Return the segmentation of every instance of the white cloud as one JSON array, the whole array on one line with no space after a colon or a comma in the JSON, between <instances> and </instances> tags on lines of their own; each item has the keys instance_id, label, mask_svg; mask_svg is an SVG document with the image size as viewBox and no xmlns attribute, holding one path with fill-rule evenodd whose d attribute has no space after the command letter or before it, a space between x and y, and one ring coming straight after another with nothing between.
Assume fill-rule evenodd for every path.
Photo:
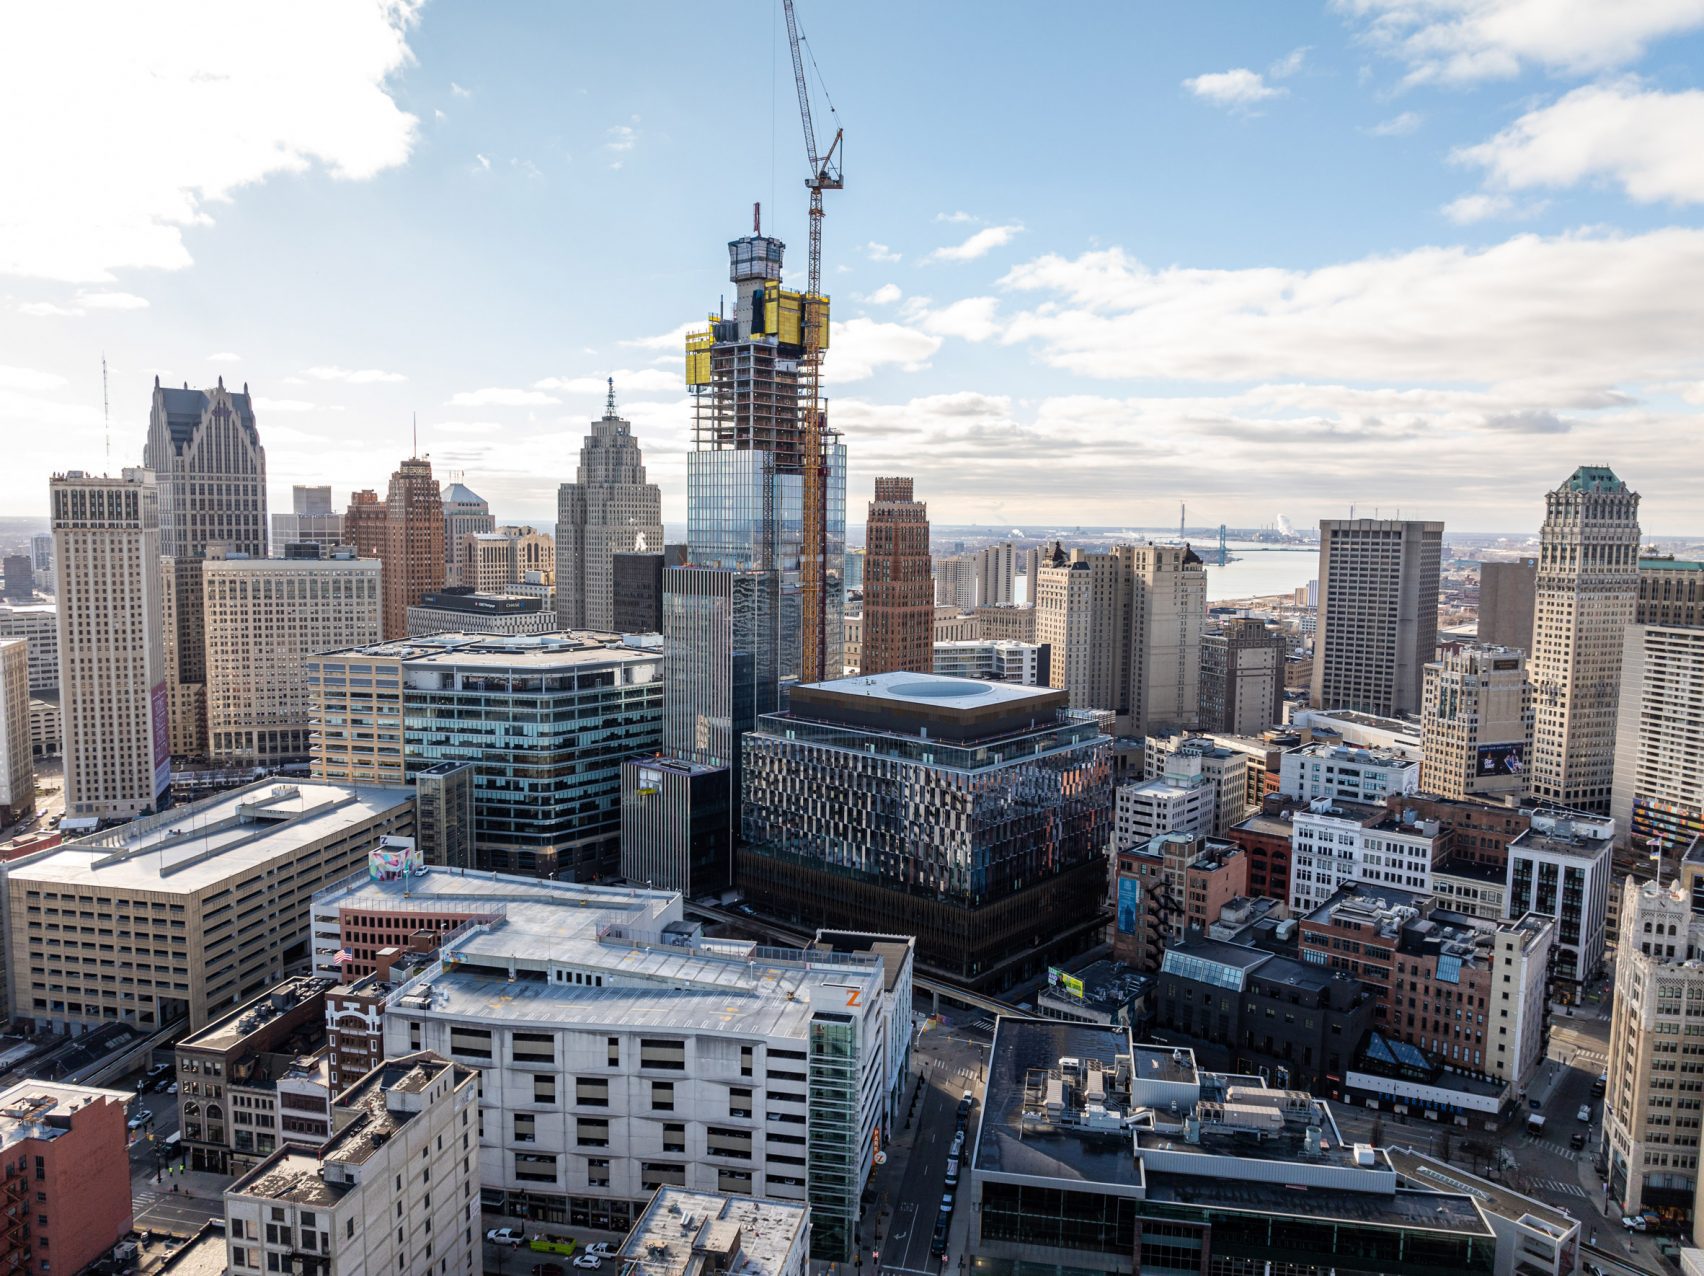
<instances>
[{"instance_id":1,"label":"white cloud","mask_svg":"<svg viewBox=\"0 0 1704 1276\"><path fill-rule=\"evenodd\" d=\"M683 372L677 361L671 361L671 368L622 369L601 376L549 377L533 382L531 388L568 394L605 396L609 388L606 378L613 377L618 404L624 395L660 391L678 391L683 389Z\"/></svg>"},{"instance_id":2,"label":"white cloud","mask_svg":"<svg viewBox=\"0 0 1704 1276\"><path fill-rule=\"evenodd\" d=\"M1005 225L986 227L975 232L960 244L938 248L928 256L931 261L965 261L977 259L1006 244L1023 229L1021 224Z\"/></svg>"},{"instance_id":3,"label":"white cloud","mask_svg":"<svg viewBox=\"0 0 1704 1276\"><path fill-rule=\"evenodd\" d=\"M474 171L479 172L489 172L491 169L491 161L487 156L481 153L476 153L475 160Z\"/></svg>"},{"instance_id":4,"label":"white cloud","mask_svg":"<svg viewBox=\"0 0 1704 1276\"><path fill-rule=\"evenodd\" d=\"M683 350L685 338L689 333L702 330L706 325L702 321L683 323L665 333L647 337L620 340L618 344L624 347L679 352ZM589 349L586 353L596 353Z\"/></svg>"},{"instance_id":5,"label":"white cloud","mask_svg":"<svg viewBox=\"0 0 1704 1276\"><path fill-rule=\"evenodd\" d=\"M872 304L879 305L888 305L899 301L903 294L901 289L896 285L890 282L883 285L868 296L867 301Z\"/></svg>"},{"instance_id":6,"label":"white cloud","mask_svg":"<svg viewBox=\"0 0 1704 1276\"><path fill-rule=\"evenodd\" d=\"M1045 300L1009 322L1004 340L1034 342L1047 362L1080 375L1178 380L1243 380L1275 378L1554 384L1612 386L1648 379L1682 380L1695 375L1704 341L1704 307L1676 300L1704 296L1704 229L1667 229L1634 236L1588 233L1547 237L1525 234L1484 249L1428 247L1303 270L1148 267L1116 248L1068 259L1050 254L1012 269L1002 283Z\"/></svg>"},{"instance_id":7,"label":"white cloud","mask_svg":"<svg viewBox=\"0 0 1704 1276\"><path fill-rule=\"evenodd\" d=\"M106 310L134 310L148 308L150 303L143 297L130 293L118 291L102 291L98 292L80 291L75 298L80 305L89 309Z\"/></svg>"},{"instance_id":8,"label":"white cloud","mask_svg":"<svg viewBox=\"0 0 1704 1276\"><path fill-rule=\"evenodd\" d=\"M641 117L633 115L629 124L615 125L605 131L605 141L602 148L606 153L616 157L609 164L610 169L620 169L625 161L621 158L635 149L640 135L637 127Z\"/></svg>"},{"instance_id":9,"label":"white cloud","mask_svg":"<svg viewBox=\"0 0 1704 1276\"><path fill-rule=\"evenodd\" d=\"M937 213L933 219L938 223L970 223L980 220L972 214L960 210L949 213Z\"/></svg>"},{"instance_id":10,"label":"white cloud","mask_svg":"<svg viewBox=\"0 0 1704 1276\"><path fill-rule=\"evenodd\" d=\"M65 384L65 378L57 374L29 369L0 365L0 388L11 390L40 391L57 389Z\"/></svg>"},{"instance_id":11,"label":"white cloud","mask_svg":"<svg viewBox=\"0 0 1704 1276\"><path fill-rule=\"evenodd\" d=\"M254 401L257 413L277 412L296 413L331 410L316 402L294 399L277 399L256 397Z\"/></svg>"},{"instance_id":12,"label":"white cloud","mask_svg":"<svg viewBox=\"0 0 1704 1276\"><path fill-rule=\"evenodd\" d=\"M1197 97L1217 105L1235 109L1247 109L1259 102L1287 94L1287 89L1268 85L1260 73L1244 68L1236 68L1222 72L1203 74L1183 81L1183 86Z\"/></svg>"},{"instance_id":13,"label":"white cloud","mask_svg":"<svg viewBox=\"0 0 1704 1276\"><path fill-rule=\"evenodd\" d=\"M1287 78L1296 74L1301 70L1311 46L1300 46L1274 62L1268 67L1268 74L1275 79Z\"/></svg>"},{"instance_id":14,"label":"white cloud","mask_svg":"<svg viewBox=\"0 0 1704 1276\"><path fill-rule=\"evenodd\" d=\"M206 357L206 361L228 363L241 362L241 356L234 352L224 351L212 354Z\"/></svg>"},{"instance_id":15,"label":"white cloud","mask_svg":"<svg viewBox=\"0 0 1704 1276\"><path fill-rule=\"evenodd\" d=\"M23 302L16 305L17 312L28 316L41 317L71 317L83 315L85 311L78 307L68 307L50 302Z\"/></svg>"},{"instance_id":16,"label":"white cloud","mask_svg":"<svg viewBox=\"0 0 1704 1276\"><path fill-rule=\"evenodd\" d=\"M305 370L305 375L316 380L356 384L389 383L405 382L407 378L404 374L376 369L351 370L332 365L311 367Z\"/></svg>"},{"instance_id":17,"label":"white cloud","mask_svg":"<svg viewBox=\"0 0 1704 1276\"><path fill-rule=\"evenodd\" d=\"M1704 0L1484 0L1334 0L1336 8L1361 22L1368 40L1408 66L1408 82L1459 84L1514 77L1530 65L1555 73L1586 75L1627 65L1639 59L1656 39L1704 28Z\"/></svg>"},{"instance_id":18,"label":"white cloud","mask_svg":"<svg viewBox=\"0 0 1704 1276\"><path fill-rule=\"evenodd\" d=\"M1411 110L1404 111L1389 119L1380 122L1365 130L1370 136L1381 137L1408 136L1417 131L1423 123L1424 117L1419 113Z\"/></svg>"},{"instance_id":19,"label":"white cloud","mask_svg":"<svg viewBox=\"0 0 1704 1276\"><path fill-rule=\"evenodd\" d=\"M337 178L359 180L406 161L417 123L388 96L386 80L411 60L406 40L418 0L382 0L365 4L318 0L245 9L240 35L232 30L228 7L215 0L187 0L174 5L107 5L96 16L79 4L47 4L12 9L0 59L0 119L29 123L7 133L7 169L30 180L0 183L0 273L77 282L109 281L124 268L179 269L191 264L184 228L211 224L214 205L278 172L300 173L321 165Z\"/></svg>"},{"instance_id":20,"label":"white cloud","mask_svg":"<svg viewBox=\"0 0 1704 1276\"><path fill-rule=\"evenodd\" d=\"M872 241L862 245L863 250L871 261L882 263L898 263L902 258L902 254L892 250L885 244Z\"/></svg>"},{"instance_id":21,"label":"white cloud","mask_svg":"<svg viewBox=\"0 0 1704 1276\"><path fill-rule=\"evenodd\" d=\"M555 404L561 401L548 394L533 390L514 388L489 387L474 391L457 392L446 403L450 407L525 406Z\"/></svg>"},{"instance_id":22,"label":"white cloud","mask_svg":"<svg viewBox=\"0 0 1704 1276\"><path fill-rule=\"evenodd\" d=\"M464 99L472 98L472 91L462 86L458 83L452 81L449 87L453 96Z\"/></svg>"},{"instance_id":23,"label":"white cloud","mask_svg":"<svg viewBox=\"0 0 1704 1276\"><path fill-rule=\"evenodd\" d=\"M1484 143L1456 150L1452 159L1485 168L1487 184L1502 190L1567 187L1596 179L1614 182L1635 202L1704 203L1704 90L1665 93L1644 88L1634 81L1580 87L1551 104L1529 112Z\"/></svg>"},{"instance_id":24,"label":"white cloud","mask_svg":"<svg viewBox=\"0 0 1704 1276\"><path fill-rule=\"evenodd\" d=\"M954 336L975 342L983 341L998 334L1002 329L994 317L999 304L996 298L983 296L962 299L938 310L925 310L920 317L922 325L929 332L943 336Z\"/></svg>"},{"instance_id":25,"label":"white cloud","mask_svg":"<svg viewBox=\"0 0 1704 1276\"><path fill-rule=\"evenodd\" d=\"M1544 211L1548 201L1518 202L1505 194L1480 192L1461 196L1442 207L1441 211L1448 220L1460 225L1468 225L1492 219L1517 220L1533 217Z\"/></svg>"},{"instance_id":26,"label":"white cloud","mask_svg":"<svg viewBox=\"0 0 1704 1276\"><path fill-rule=\"evenodd\" d=\"M824 377L831 385L865 380L881 367L896 366L909 373L928 367L928 361L942 345L942 338L903 325L858 317L836 325L832 349L825 358Z\"/></svg>"}]
</instances>

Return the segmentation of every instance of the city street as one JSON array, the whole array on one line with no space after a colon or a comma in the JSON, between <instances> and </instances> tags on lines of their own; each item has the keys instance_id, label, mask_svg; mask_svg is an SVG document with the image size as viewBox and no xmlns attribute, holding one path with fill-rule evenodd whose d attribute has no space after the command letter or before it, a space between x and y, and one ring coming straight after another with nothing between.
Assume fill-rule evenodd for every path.
<instances>
[{"instance_id":1,"label":"city street","mask_svg":"<svg viewBox=\"0 0 1704 1276\"><path fill-rule=\"evenodd\" d=\"M140 1232L156 1232L182 1238L192 1235L210 1218L223 1215L221 1192L233 1180L228 1176L194 1172L172 1173L169 1167L158 1165L155 1150L179 1129L176 1095L149 1093L138 1097L137 1104L154 1114L154 1122L132 1144L129 1152L132 1186L133 1228ZM132 1084L128 1078L114 1087Z\"/></svg>"}]
</instances>

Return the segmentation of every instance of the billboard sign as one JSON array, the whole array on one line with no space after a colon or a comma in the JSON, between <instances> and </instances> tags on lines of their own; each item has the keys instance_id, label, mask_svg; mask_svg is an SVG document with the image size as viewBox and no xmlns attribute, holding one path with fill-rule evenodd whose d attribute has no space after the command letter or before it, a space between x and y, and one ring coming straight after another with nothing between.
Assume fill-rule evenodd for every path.
<instances>
[{"instance_id":1,"label":"billboard sign","mask_svg":"<svg viewBox=\"0 0 1704 1276\"><path fill-rule=\"evenodd\" d=\"M1476 748L1475 773L1478 778L1483 779L1521 775L1525 773L1524 744L1519 742L1499 744L1481 745Z\"/></svg>"},{"instance_id":2,"label":"billboard sign","mask_svg":"<svg viewBox=\"0 0 1704 1276\"><path fill-rule=\"evenodd\" d=\"M1084 998L1084 985L1081 979L1056 967L1048 967L1048 984L1051 989L1058 990L1080 1001Z\"/></svg>"},{"instance_id":3,"label":"billboard sign","mask_svg":"<svg viewBox=\"0 0 1704 1276\"><path fill-rule=\"evenodd\" d=\"M151 693L151 729L153 752L155 805L159 805L162 797L170 787L171 779L168 703L166 683L162 681L153 686Z\"/></svg>"},{"instance_id":4,"label":"billboard sign","mask_svg":"<svg viewBox=\"0 0 1704 1276\"><path fill-rule=\"evenodd\" d=\"M1140 902L1140 880L1134 877L1121 877L1118 881L1116 928L1119 934L1131 935L1136 933Z\"/></svg>"}]
</instances>

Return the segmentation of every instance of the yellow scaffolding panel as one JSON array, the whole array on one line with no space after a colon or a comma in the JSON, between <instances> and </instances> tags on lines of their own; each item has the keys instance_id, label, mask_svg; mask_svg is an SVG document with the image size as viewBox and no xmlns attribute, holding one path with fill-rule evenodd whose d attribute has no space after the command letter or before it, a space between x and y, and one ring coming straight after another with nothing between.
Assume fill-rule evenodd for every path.
<instances>
[{"instance_id":1,"label":"yellow scaffolding panel","mask_svg":"<svg viewBox=\"0 0 1704 1276\"><path fill-rule=\"evenodd\" d=\"M711 382L711 352L714 342L713 329L707 328L700 331L689 332L685 338L685 362L686 382L688 386L704 386Z\"/></svg>"}]
</instances>

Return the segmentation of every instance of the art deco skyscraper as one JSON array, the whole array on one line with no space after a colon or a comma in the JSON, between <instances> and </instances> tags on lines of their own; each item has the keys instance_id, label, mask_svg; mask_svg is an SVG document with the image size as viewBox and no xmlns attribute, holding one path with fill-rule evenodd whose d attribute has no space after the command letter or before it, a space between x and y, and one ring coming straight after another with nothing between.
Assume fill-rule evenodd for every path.
<instances>
[{"instance_id":1,"label":"art deco skyscraper","mask_svg":"<svg viewBox=\"0 0 1704 1276\"><path fill-rule=\"evenodd\" d=\"M126 469L122 478L94 477L75 472L54 478L50 484L51 520L60 585L57 613L67 815L125 818L157 810L164 800L171 781L165 660L162 639L163 583L158 495L152 473L143 469Z\"/></svg>"},{"instance_id":2,"label":"art deco skyscraper","mask_svg":"<svg viewBox=\"0 0 1704 1276\"><path fill-rule=\"evenodd\" d=\"M866 548L862 650L858 668L863 675L899 670L927 673L932 671L934 606L929 547L930 530L926 504L913 499L913 480L907 477L876 478L874 500L869 504L866 526Z\"/></svg>"},{"instance_id":3,"label":"art deco skyscraper","mask_svg":"<svg viewBox=\"0 0 1704 1276\"><path fill-rule=\"evenodd\" d=\"M1443 523L1371 519L1321 520L1320 530L1318 622L1311 693L1312 706L1324 710L1344 709L1384 716L1413 715L1421 708L1425 666L1435 655Z\"/></svg>"},{"instance_id":4,"label":"art deco skyscraper","mask_svg":"<svg viewBox=\"0 0 1704 1276\"><path fill-rule=\"evenodd\" d=\"M616 553L663 551L660 488L647 482L642 453L629 421L617 415L612 378L603 418L593 422L581 449L575 482L560 484L556 540L557 621L562 629L613 630L613 558Z\"/></svg>"},{"instance_id":5,"label":"art deco skyscraper","mask_svg":"<svg viewBox=\"0 0 1704 1276\"><path fill-rule=\"evenodd\" d=\"M419 602L423 594L443 587L445 571L444 546L445 525L439 489L428 460L417 457L404 460L391 478L385 503L385 537L381 555L383 599L383 638L389 641L407 636L407 608Z\"/></svg>"},{"instance_id":6,"label":"art deco skyscraper","mask_svg":"<svg viewBox=\"0 0 1704 1276\"><path fill-rule=\"evenodd\" d=\"M1547 494L1537 576L1535 621L1528 669L1533 688L1534 728L1530 789L1532 796L1593 813L1607 812L1611 801L1618 702L1625 632L1634 617L1638 593L1639 497L1607 467L1580 466L1562 486Z\"/></svg>"},{"instance_id":7,"label":"art deco skyscraper","mask_svg":"<svg viewBox=\"0 0 1704 1276\"><path fill-rule=\"evenodd\" d=\"M205 646L201 596L201 564L211 544L259 558L266 556L268 528L264 452L259 441L252 401L246 385L240 394L225 389L222 379L208 391L163 387L156 376L143 464L156 475L161 553L171 561L173 632L167 645L171 665L168 676L172 753L182 756L204 754L206 747L205 696Z\"/></svg>"},{"instance_id":8,"label":"art deco skyscraper","mask_svg":"<svg viewBox=\"0 0 1704 1276\"><path fill-rule=\"evenodd\" d=\"M385 504L371 488L352 492L350 503L343 517L343 541L354 548L357 558L383 558L387 533Z\"/></svg>"}]
</instances>

